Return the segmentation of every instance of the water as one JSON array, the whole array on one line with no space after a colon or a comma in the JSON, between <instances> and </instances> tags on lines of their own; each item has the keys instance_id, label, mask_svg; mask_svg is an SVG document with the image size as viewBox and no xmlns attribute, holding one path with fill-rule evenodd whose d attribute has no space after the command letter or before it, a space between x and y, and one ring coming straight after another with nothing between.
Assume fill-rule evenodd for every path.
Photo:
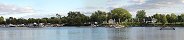
<instances>
[{"instance_id":1,"label":"water","mask_svg":"<svg viewBox=\"0 0 184 40\"><path fill-rule=\"evenodd\" d=\"M184 40L184 27L176 27L176 30L158 30L161 28L157 27L131 27L118 29L112 28L99 27L95 28L85 27L59 27L55 28L50 27L46 28L0 28L0 40Z\"/></svg>"}]
</instances>

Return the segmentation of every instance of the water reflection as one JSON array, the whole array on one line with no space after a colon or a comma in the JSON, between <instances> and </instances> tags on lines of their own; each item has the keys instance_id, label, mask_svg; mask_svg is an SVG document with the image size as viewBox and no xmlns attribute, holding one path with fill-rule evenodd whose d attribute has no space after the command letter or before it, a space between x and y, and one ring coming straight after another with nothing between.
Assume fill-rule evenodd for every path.
<instances>
[{"instance_id":1,"label":"water reflection","mask_svg":"<svg viewBox=\"0 0 184 40\"><path fill-rule=\"evenodd\" d=\"M0 40L183 40L184 38L181 37L184 37L184 28L182 27L177 27L176 30L157 30L160 28L156 27L133 27L117 29L113 28L106 28L102 27L94 28L82 27L84 28L80 27L82 28L76 27L63 27L59 28L0 28Z\"/></svg>"}]
</instances>

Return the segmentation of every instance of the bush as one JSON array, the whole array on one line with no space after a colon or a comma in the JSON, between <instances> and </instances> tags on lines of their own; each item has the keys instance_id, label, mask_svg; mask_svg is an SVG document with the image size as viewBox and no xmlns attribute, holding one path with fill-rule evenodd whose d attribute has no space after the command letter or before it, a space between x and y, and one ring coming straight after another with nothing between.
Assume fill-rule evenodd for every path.
<instances>
[{"instance_id":1,"label":"bush","mask_svg":"<svg viewBox=\"0 0 184 40\"><path fill-rule=\"evenodd\" d=\"M184 26L184 22L181 22L180 25Z\"/></svg>"}]
</instances>

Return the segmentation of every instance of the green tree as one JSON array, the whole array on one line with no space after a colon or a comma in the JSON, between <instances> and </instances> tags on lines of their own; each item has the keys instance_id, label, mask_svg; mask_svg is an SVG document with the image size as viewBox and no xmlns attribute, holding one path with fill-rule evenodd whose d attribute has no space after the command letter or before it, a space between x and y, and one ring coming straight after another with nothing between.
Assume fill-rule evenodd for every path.
<instances>
[{"instance_id":1,"label":"green tree","mask_svg":"<svg viewBox=\"0 0 184 40\"><path fill-rule=\"evenodd\" d=\"M59 22L59 18L55 17L50 17L48 20L49 23L54 24L58 24Z\"/></svg>"},{"instance_id":2,"label":"green tree","mask_svg":"<svg viewBox=\"0 0 184 40\"><path fill-rule=\"evenodd\" d=\"M107 16L106 12L100 11L99 10L94 13L93 12L91 16L90 17L91 21L94 22L102 23L102 22L107 20Z\"/></svg>"},{"instance_id":3,"label":"green tree","mask_svg":"<svg viewBox=\"0 0 184 40\"><path fill-rule=\"evenodd\" d=\"M61 22L65 24L69 23L68 22L67 17L64 16L64 18L63 16Z\"/></svg>"},{"instance_id":4,"label":"green tree","mask_svg":"<svg viewBox=\"0 0 184 40\"><path fill-rule=\"evenodd\" d=\"M40 19L40 23L47 23L47 19Z\"/></svg>"},{"instance_id":5,"label":"green tree","mask_svg":"<svg viewBox=\"0 0 184 40\"><path fill-rule=\"evenodd\" d=\"M172 21L171 16L172 15L168 14L166 16L168 23L171 23Z\"/></svg>"},{"instance_id":6,"label":"green tree","mask_svg":"<svg viewBox=\"0 0 184 40\"><path fill-rule=\"evenodd\" d=\"M4 22L4 17L1 16L0 19L0 24L3 24Z\"/></svg>"},{"instance_id":7,"label":"green tree","mask_svg":"<svg viewBox=\"0 0 184 40\"><path fill-rule=\"evenodd\" d=\"M6 19L6 23L11 24L16 24L17 23L17 19L12 17L8 17L10 18Z\"/></svg>"},{"instance_id":8,"label":"green tree","mask_svg":"<svg viewBox=\"0 0 184 40\"><path fill-rule=\"evenodd\" d=\"M166 23L168 23L167 20L166 16L163 14L161 16L162 20L161 18L161 23L165 26Z\"/></svg>"},{"instance_id":9,"label":"green tree","mask_svg":"<svg viewBox=\"0 0 184 40\"><path fill-rule=\"evenodd\" d=\"M36 23L38 21L34 18L29 18L28 21L28 23Z\"/></svg>"},{"instance_id":10,"label":"green tree","mask_svg":"<svg viewBox=\"0 0 184 40\"><path fill-rule=\"evenodd\" d=\"M79 12L69 12L67 17L68 23L68 24L75 25L82 25L88 21L88 17L83 14L82 14Z\"/></svg>"},{"instance_id":11,"label":"green tree","mask_svg":"<svg viewBox=\"0 0 184 40\"><path fill-rule=\"evenodd\" d=\"M27 24L27 22L28 24L27 19L22 18L18 18L17 20L17 24Z\"/></svg>"},{"instance_id":12,"label":"green tree","mask_svg":"<svg viewBox=\"0 0 184 40\"><path fill-rule=\"evenodd\" d=\"M111 9L111 13L115 16L114 19L116 19L116 23L118 21L122 22L120 21L126 21L124 20L129 19L133 16L129 13L130 12L125 9L121 8L116 8L112 10Z\"/></svg>"},{"instance_id":13,"label":"green tree","mask_svg":"<svg viewBox=\"0 0 184 40\"><path fill-rule=\"evenodd\" d=\"M61 20L61 15L60 14L56 14L57 18L60 18Z\"/></svg>"},{"instance_id":14,"label":"green tree","mask_svg":"<svg viewBox=\"0 0 184 40\"><path fill-rule=\"evenodd\" d=\"M153 15L153 19L154 18L158 20L155 22L159 23L160 22L162 18L161 19L161 14L160 14L157 13Z\"/></svg>"},{"instance_id":15,"label":"green tree","mask_svg":"<svg viewBox=\"0 0 184 40\"><path fill-rule=\"evenodd\" d=\"M172 13L170 18L171 22L170 20L171 23L175 23L177 19L177 16L173 13Z\"/></svg>"},{"instance_id":16,"label":"green tree","mask_svg":"<svg viewBox=\"0 0 184 40\"><path fill-rule=\"evenodd\" d=\"M145 10L141 10L137 11L136 18L140 21L138 22L143 22L145 17L146 17L146 13Z\"/></svg>"},{"instance_id":17,"label":"green tree","mask_svg":"<svg viewBox=\"0 0 184 40\"><path fill-rule=\"evenodd\" d=\"M184 22L184 14L179 15L181 16L181 21Z\"/></svg>"}]
</instances>

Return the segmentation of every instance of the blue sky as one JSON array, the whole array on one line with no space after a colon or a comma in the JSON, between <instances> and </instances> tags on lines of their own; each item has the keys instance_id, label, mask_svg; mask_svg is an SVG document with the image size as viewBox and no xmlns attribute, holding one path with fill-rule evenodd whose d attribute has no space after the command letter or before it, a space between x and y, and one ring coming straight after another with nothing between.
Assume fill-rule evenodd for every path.
<instances>
[{"instance_id":1,"label":"blue sky","mask_svg":"<svg viewBox=\"0 0 184 40\"><path fill-rule=\"evenodd\" d=\"M156 13L166 14L170 13L174 13L179 14L184 13L184 0L0 0L0 16L4 16L5 18L9 17L13 17L20 18L20 17L27 18L37 18L50 17L55 16L56 13L58 13L64 16L66 16L69 11L79 11L87 15L90 15L90 13L95 11L98 10L106 11L107 12L115 8L123 8L128 10L133 16L134 17L135 17L136 11L141 10L146 10L147 14L148 15L152 15Z\"/></svg>"}]
</instances>

